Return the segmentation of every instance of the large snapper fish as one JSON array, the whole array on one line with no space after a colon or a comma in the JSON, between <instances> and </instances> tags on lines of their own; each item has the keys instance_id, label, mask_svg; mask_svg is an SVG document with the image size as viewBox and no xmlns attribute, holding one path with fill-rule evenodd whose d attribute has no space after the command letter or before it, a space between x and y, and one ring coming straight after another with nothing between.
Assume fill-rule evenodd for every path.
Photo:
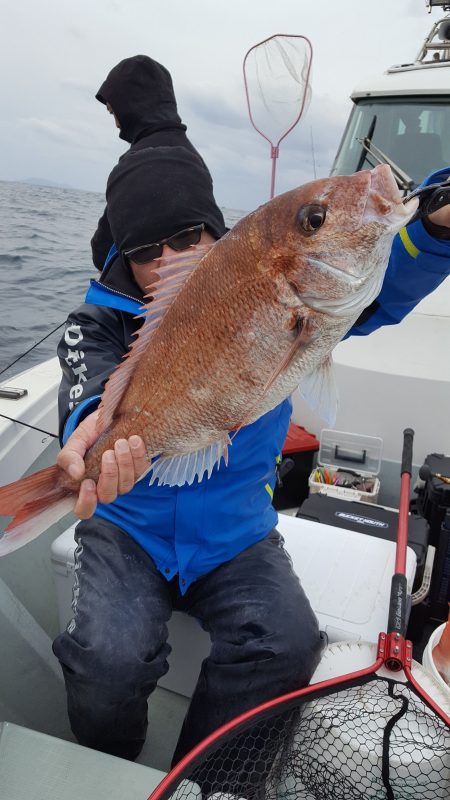
<instances>
[{"instance_id":1,"label":"large snapper fish","mask_svg":"<svg viewBox=\"0 0 450 800\"><path fill-rule=\"evenodd\" d=\"M150 481L177 486L209 477L222 458L227 462L227 450L235 433L287 398L298 387L321 416L331 422L335 415L336 399L331 366L331 351L380 291L394 235L410 220L419 204L415 198L404 205L388 165L370 171L318 180L278 196L240 221L230 232L212 246L191 248L186 253L156 262L143 324L125 360L109 377L101 402L98 420L98 439L85 455L86 476L98 480L102 453L118 440L137 433L144 438L150 460ZM0 514L14 517L0 540L0 555L18 548L74 506L80 485L55 465L0 489Z\"/></svg>"}]
</instances>

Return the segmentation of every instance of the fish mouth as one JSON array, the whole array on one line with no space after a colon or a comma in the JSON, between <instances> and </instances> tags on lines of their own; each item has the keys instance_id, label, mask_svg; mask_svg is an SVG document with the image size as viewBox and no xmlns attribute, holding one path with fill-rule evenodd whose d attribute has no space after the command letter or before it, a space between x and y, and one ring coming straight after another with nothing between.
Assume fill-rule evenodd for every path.
<instances>
[{"instance_id":1,"label":"fish mouth","mask_svg":"<svg viewBox=\"0 0 450 800\"><path fill-rule=\"evenodd\" d=\"M345 283L356 287L365 280L364 276L353 275L343 268L341 268L334 264L330 264L324 261L312 257L308 257L308 265L312 267L329 273L336 277L343 276Z\"/></svg>"},{"instance_id":2,"label":"fish mouth","mask_svg":"<svg viewBox=\"0 0 450 800\"><path fill-rule=\"evenodd\" d=\"M413 198L406 203L404 203L391 169L387 164L379 165L369 172L370 180L366 201L361 220L361 224L367 224L371 222L380 222L380 218L388 221L389 227L395 230L399 230L408 223L417 210L419 202L418 198Z\"/></svg>"}]
</instances>

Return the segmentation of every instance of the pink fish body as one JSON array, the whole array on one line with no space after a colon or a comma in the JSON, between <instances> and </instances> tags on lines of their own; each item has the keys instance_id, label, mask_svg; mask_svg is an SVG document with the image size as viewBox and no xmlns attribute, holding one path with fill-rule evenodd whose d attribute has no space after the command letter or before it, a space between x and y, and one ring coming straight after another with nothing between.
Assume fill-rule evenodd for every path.
<instances>
[{"instance_id":1,"label":"pink fish body","mask_svg":"<svg viewBox=\"0 0 450 800\"><path fill-rule=\"evenodd\" d=\"M394 236L416 211L417 199L404 206L389 167L380 166L371 171L319 180L279 196L242 219L226 236L211 247L192 248L188 253L155 263L155 279L148 290L151 297L144 322L127 357L108 379L98 414L98 440L85 455L86 475L98 479L102 453L118 440L137 433L144 438L151 463L149 481L178 486L208 477L224 459L235 431L252 422L287 398L299 386L306 399L331 423L335 415L336 401L330 352L380 291ZM79 486L57 467L53 467L0 489L0 514L14 516L0 542L0 555L11 551L34 537L75 504Z\"/></svg>"},{"instance_id":2,"label":"pink fish body","mask_svg":"<svg viewBox=\"0 0 450 800\"><path fill-rule=\"evenodd\" d=\"M432 657L437 670L443 679L450 688L450 608L449 610L449 617L446 623L438 643L434 647L432 651Z\"/></svg>"}]
</instances>

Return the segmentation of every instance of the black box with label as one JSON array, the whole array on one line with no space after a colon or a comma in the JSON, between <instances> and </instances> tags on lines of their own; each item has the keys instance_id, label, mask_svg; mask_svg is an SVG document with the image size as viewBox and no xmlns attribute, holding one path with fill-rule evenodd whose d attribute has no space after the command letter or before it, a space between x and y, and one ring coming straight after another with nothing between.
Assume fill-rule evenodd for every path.
<instances>
[{"instance_id":1,"label":"black box with label","mask_svg":"<svg viewBox=\"0 0 450 800\"><path fill-rule=\"evenodd\" d=\"M425 458L424 465L427 469L428 475L425 480L419 481L415 489L417 497L415 503L417 510L428 522L430 533L430 542L436 549L429 596L430 614L433 618L442 621L447 620L450 600L450 484L438 477L438 474L450 479L450 457L442 454L432 453Z\"/></svg>"},{"instance_id":2,"label":"black box with label","mask_svg":"<svg viewBox=\"0 0 450 800\"><path fill-rule=\"evenodd\" d=\"M443 481L435 475L439 474L446 477L450 477L450 457L434 453L425 457L424 466L428 468L430 475L425 481L419 482L415 489L417 496L417 510L428 522L430 526L430 544L437 545L445 515L450 508L450 484Z\"/></svg>"}]
</instances>

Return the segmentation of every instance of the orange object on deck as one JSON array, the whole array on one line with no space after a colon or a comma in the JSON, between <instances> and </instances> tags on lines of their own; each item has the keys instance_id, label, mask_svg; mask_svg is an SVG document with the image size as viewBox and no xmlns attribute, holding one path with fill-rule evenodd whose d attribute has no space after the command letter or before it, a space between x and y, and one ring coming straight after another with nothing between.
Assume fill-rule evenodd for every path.
<instances>
[{"instance_id":1,"label":"orange object on deck","mask_svg":"<svg viewBox=\"0 0 450 800\"><path fill-rule=\"evenodd\" d=\"M287 435L282 450L282 454L286 455L298 452L312 451L314 452L318 450L320 446L319 440L312 434L302 427L293 423L290 423Z\"/></svg>"}]
</instances>

